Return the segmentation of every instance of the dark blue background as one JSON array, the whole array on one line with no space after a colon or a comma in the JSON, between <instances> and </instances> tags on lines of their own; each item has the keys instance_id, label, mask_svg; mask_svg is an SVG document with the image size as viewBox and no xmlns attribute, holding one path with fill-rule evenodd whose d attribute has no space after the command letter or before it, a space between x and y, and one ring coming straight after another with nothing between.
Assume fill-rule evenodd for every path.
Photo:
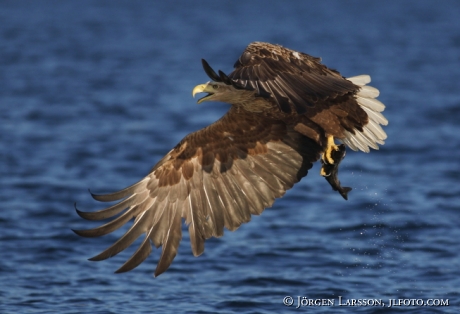
<instances>
[{"instance_id":1,"label":"dark blue background","mask_svg":"<svg viewBox=\"0 0 460 314\"><path fill-rule=\"evenodd\" d=\"M0 309L2 313L58 312L63 313L244 313L319 312L414 313L458 313L460 278L460 210L460 124L460 3L455 1L291 1L0 1ZM86 261L115 241L122 231L99 239L80 238L69 230L96 226L79 218L74 211L74 201L83 210L102 208L88 195L87 188L99 193L115 191L140 180L158 160L184 136L217 120L229 107L219 103L196 104L190 93L193 87L208 80L200 65L203 57L215 68L228 72L247 44L253 41L268 41L324 58L322 62L348 76L366 73L372 75L372 85L382 90L379 98L386 106L388 140L381 150L369 154L349 152L341 167L341 183L354 188L346 202L319 175L318 165L280 201L234 233L227 231L223 238L207 240L205 253L197 259L191 253L187 232L172 267L157 279L152 276L159 250L133 272L120 275L112 274L134 251L137 245L111 259L100 263ZM284 296L316 298L380 298L449 299L450 307L357 308L333 307L288 308L281 304Z\"/></svg>"}]
</instances>

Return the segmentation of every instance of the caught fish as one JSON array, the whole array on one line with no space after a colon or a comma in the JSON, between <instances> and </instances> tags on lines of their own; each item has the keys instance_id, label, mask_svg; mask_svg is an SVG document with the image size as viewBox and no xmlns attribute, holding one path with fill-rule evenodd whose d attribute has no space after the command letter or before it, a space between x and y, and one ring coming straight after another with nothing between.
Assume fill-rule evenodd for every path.
<instances>
[{"instance_id":1,"label":"caught fish","mask_svg":"<svg viewBox=\"0 0 460 314\"><path fill-rule=\"evenodd\" d=\"M345 144L340 144L342 145L338 145L339 150L334 150L331 152L331 156L335 163L331 164L321 159L322 166L321 171L321 175L325 177L327 181L331 186L334 191L338 191L342 197L346 200L348 200L348 195L347 197L348 192L353 189L349 187L342 187L338 178L338 170L340 162L342 161L346 154Z\"/></svg>"}]
</instances>

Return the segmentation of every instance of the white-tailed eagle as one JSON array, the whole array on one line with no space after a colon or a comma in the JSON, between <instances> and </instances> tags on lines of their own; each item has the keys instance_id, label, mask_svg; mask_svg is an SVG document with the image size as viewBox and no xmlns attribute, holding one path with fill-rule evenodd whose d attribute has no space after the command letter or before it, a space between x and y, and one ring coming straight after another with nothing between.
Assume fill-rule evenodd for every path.
<instances>
[{"instance_id":1,"label":"white-tailed eagle","mask_svg":"<svg viewBox=\"0 0 460 314\"><path fill-rule=\"evenodd\" d=\"M319 58L269 43L255 42L249 45L234 65L234 71L227 75L220 71L216 72L202 59L204 70L212 81L195 87L192 94L208 93L197 102L218 101L229 103L231 107L225 115L210 126L188 135L154 166L147 176L135 184L115 193L103 195L92 194L93 198L102 202L119 201L114 205L96 212L76 211L83 219L94 220L113 219L102 226L87 230L74 230L79 236L96 237L113 232L134 218L134 223L118 241L91 260L99 261L112 257L128 247L144 233L144 240L135 253L115 272L125 272L137 267L151 252L151 245L162 249L155 273L155 277L167 270L176 255L182 236L182 218L188 226L193 254L197 256L203 253L205 239L223 236L224 227L232 231L251 219L251 215L258 215L302 178L319 158L322 163L321 174L346 199L349 188L341 187L337 176L338 166L345 154L345 146L368 153L370 148L376 149L385 142L386 134L380 126L388 123L381 113L386 107L377 100L378 90L365 84L371 82L368 74L347 78L321 64ZM342 141L342 145L336 145L334 140Z\"/></svg>"}]
</instances>

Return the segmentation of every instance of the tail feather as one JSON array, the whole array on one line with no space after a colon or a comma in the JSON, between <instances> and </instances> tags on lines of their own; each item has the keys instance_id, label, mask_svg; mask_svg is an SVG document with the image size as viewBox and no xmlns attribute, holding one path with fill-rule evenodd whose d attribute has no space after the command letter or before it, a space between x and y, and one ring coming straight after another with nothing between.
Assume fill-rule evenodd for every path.
<instances>
[{"instance_id":1,"label":"tail feather","mask_svg":"<svg viewBox=\"0 0 460 314\"><path fill-rule=\"evenodd\" d=\"M369 75L360 75L356 76L347 78L346 79L350 81L354 84L359 86L363 86L371 82L371 79Z\"/></svg>"},{"instance_id":2,"label":"tail feather","mask_svg":"<svg viewBox=\"0 0 460 314\"><path fill-rule=\"evenodd\" d=\"M380 125L387 125L388 121L381 112L385 110L385 105L375 98L379 96L379 91L375 87L365 85L371 81L371 80L369 75L360 75L346 79L361 87L359 91L356 95L356 100L361 107L367 114L369 118L369 122L364 126L362 132L356 129L352 132L345 131L345 137L342 142L354 150L360 150L364 152L369 152L370 148L377 149L379 148L378 144L383 145L387 135Z\"/></svg>"}]
</instances>

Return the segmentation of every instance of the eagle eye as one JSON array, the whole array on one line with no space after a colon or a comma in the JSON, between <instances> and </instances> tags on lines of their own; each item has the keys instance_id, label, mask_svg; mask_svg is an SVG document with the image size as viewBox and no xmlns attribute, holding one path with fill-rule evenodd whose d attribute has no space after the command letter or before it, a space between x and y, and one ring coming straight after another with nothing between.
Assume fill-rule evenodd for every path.
<instances>
[{"instance_id":1,"label":"eagle eye","mask_svg":"<svg viewBox=\"0 0 460 314\"><path fill-rule=\"evenodd\" d=\"M219 87L219 85L215 84L212 85L213 89L218 89Z\"/></svg>"}]
</instances>

